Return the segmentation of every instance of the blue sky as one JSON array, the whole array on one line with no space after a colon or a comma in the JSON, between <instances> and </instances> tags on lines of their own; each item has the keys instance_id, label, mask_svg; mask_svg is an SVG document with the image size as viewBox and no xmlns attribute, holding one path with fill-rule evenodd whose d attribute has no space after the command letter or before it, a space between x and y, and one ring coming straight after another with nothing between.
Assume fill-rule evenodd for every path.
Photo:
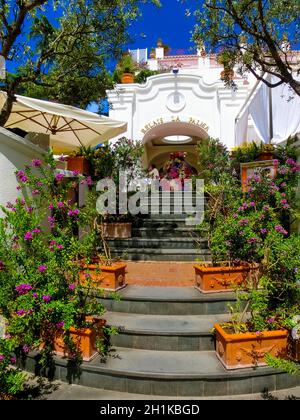
<instances>
[{"instance_id":1,"label":"blue sky","mask_svg":"<svg viewBox=\"0 0 300 420\"><path fill-rule=\"evenodd\" d=\"M135 40L134 44L130 47L131 49L138 48L155 47L158 38L162 38L162 40L174 50L178 50L182 49L187 50L193 45L190 41L191 37L191 32L194 22L192 17L188 18L185 15L185 10L196 3L192 0L187 0L183 2L180 0L161 0L162 7L158 8L152 5L148 4L141 7L143 15L138 21L133 24L131 31L131 33Z\"/></svg>"}]
</instances>

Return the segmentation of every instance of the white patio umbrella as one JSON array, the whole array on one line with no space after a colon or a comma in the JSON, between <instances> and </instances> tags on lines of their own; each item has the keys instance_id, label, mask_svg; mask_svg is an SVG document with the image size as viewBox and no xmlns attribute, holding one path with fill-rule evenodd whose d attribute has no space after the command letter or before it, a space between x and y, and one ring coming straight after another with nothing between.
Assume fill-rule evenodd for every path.
<instances>
[{"instance_id":1,"label":"white patio umbrella","mask_svg":"<svg viewBox=\"0 0 300 420\"><path fill-rule=\"evenodd\" d=\"M13 106L12 111L4 128L12 128L17 127L29 132L43 133L50 134L50 144L55 154L67 154L73 151L80 146L95 146L123 133L127 131L127 123L115 120L71 106L17 95Z\"/></svg>"}]
</instances>

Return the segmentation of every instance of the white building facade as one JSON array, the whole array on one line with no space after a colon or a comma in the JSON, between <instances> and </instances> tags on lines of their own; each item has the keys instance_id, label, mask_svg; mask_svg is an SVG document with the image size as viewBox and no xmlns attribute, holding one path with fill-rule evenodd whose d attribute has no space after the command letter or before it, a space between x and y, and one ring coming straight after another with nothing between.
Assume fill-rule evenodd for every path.
<instances>
[{"instance_id":1,"label":"white building facade","mask_svg":"<svg viewBox=\"0 0 300 420\"><path fill-rule=\"evenodd\" d=\"M145 147L145 164L154 163L160 167L170 153L176 151L183 151L187 153L187 159L192 165L196 165L196 159L195 146L200 140L209 136L220 139L230 149L235 146L235 119L250 93L255 83L253 79L249 81L235 75L234 79L237 89L233 90L225 86L220 74L223 69L222 65L218 64L215 55L207 56L200 52L196 55L171 56L165 57L163 48L156 48L156 57L148 60L148 69L156 70L161 73L150 77L145 84L131 84L117 85L114 91L108 91L108 99L111 106L110 117L128 122L128 131L124 135L131 139L144 141Z\"/></svg>"}]
</instances>

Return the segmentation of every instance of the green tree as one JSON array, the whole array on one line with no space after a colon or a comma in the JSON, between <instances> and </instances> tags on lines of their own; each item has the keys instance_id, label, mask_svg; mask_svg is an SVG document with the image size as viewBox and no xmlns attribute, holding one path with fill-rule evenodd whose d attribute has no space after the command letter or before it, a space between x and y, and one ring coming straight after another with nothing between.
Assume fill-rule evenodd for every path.
<instances>
[{"instance_id":1,"label":"green tree","mask_svg":"<svg viewBox=\"0 0 300 420\"><path fill-rule=\"evenodd\" d=\"M6 78L0 82L1 89L7 93L7 100L0 113L0 125L3 126L7 120L11 111L15 93L29 94L41 98L53 99L75 105L84 107L94 100L98 100L105 95L105 89L109 87L111 83L106 67L109 60L120 57L123 48L130 40L128 29L130 25L140 14L140 4L149 2L159 5L159 0L4 0L0 0L0 55L5 59L7 63L12 62L14 67L14 73L7 73Z\"/></svg>"},{"instance_id":2,"label":"green tree","mask_svg":"<svg viewBox=\"0 0 300 420\"><path fill-rule=\"evenodd\" d=\"M299 17L300 13L300 0L207 0L198 4L194 13L197 22L194 31L194 40L200 45L204 43L211 51L222 51L222 55L225 55L227 67L238 65L241 74L252 73L257 79L261 80L270 87L275 87L283 83L288 83L296 94L300 95L300 82L295 77L295 73L299 73L300 65L299 55L293 54L292 49L297 47L299 41L300 29ZM265 72L277 77L279 81L271 82L261 78Z\"/></svg>"}]
</instances>

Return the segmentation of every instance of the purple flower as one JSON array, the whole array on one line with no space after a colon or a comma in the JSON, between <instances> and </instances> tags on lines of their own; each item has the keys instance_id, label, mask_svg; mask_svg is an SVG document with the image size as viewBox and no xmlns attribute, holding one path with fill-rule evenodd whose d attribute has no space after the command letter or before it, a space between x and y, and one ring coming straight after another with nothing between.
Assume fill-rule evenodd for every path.
<instances>
[{"instance_id":1,"label":"purple flower","mask_svg":"<svg viewBox=\"0 0 300 420\"><path fill-rule=\"evenodd\" d=\"M270 208L268 207L270 206L264 205L263 207L263 211L269 211Z\"/></svg>"},{"instance_id":2,"label":"purple flower","mask_svg":"<svg viewBox=\"0 0 300 420\"><path fill-rule=\"evenodd\" d=\"M17 178L21 179L21 178L25 176L25 172L21 170L16 173Z\"/></svg>"},{"instance_id":3,"label":"purple flower","mask_svg":"<svg viewBox=\"0 0 300 420\"><path fill-rule=\"evenodd\" d=\"M240 226L245 226L249 224L249 220L247 219L243 219L238 222Z\"/></svg>"},{"instance_id":4,"label":"purple flower","mask_svg":"<svg viewBox=\"0 0 300 420\"><path fill-rule=\"evenodd\" d=\"M59 161L64 162L66 161L66 157L65 159L64 155L62 155L59 157Z\"/></svg>"},{"instance_id":5,"label":"purple flower","mask_svg":"<svg viewBox=\"0 0 300 420\"><path fill-rule=\"evenodd\" d=\"M12 356L10 360L12 364L16 364L17 363L17 359L14 355L13 358Z\"/></svg>"},{"instance_id":6,"label":"purple flower","mask_svg":"<svg viewBox=\"0 0 300 420\"><path fill-rule=\"evenodd\" d=\"M280 173L278 174L284 175L288 173L288 169L283 167L284 168L280 168L278 172Z\"/></svg>"},{"instance_id":7,"label":"purple flower","mask_svg":"<svg viewBox=\"0 0 300 420\"><path fill-rule=\"evenodd\" d=\"M254 333L258 336L261 335L261 331L257 331Z\"/></svg>"},{"instance_id":8,"label":"purple flower","mask_svg":"<svg viewBox=\"0 0 300 420\"><path fill-rule=\"evenodd\" d=\"M272 317L268 319L265 321L268 323L273 323L275 321L275 317Z\"/></svg>"},{"instance_id":9,"label":"purple flower","mask_svg":"<svg viewBox=\"0 0 300 420\"><path fill-rule=\"evenodd\" d=\"M23 309L21 309L17 311L17 315L20 317L25 316L27 313L28 312Z\"/></svg>"},{"instance_id":10,"label":"purple flower","mask_svg":"<svg viewBox=\"0 0 300 420\"><path fill-rule=\"evenodd\" d=\"M5 360L5 356L2 354L0 354L0 362L4 361Z\"/></svg>"},{"instance_id":11,"label":"purple flower","mask_svg":"<svg viewBox=\"0 0 300 420\"><path fill-rule=\"evenodd\" d=\"M239 216L236 214L237 213L233 214L233 218L235 219Z\"/></svg>"},{"instance_id":12,"label":"purple flower","mask_svg":"<svg viewBox=\"0 0 300 420\"><path fill-rule=\"evenodd\" d=\"M51 203L48 208L50 209L48 210L53 210L54 209L54 205Z\"/></svg>"},{"instance_id":13,"label":"purple flower","mask_svg":"<svg viewBox=\"0 0 300 420\"><path fill-rule=\"evenodd\" d=\"M27 213L32 213L33 212L33 208L31 207L29 207L26 209Z\"/></svg>"},{"instance_id":14,"label":"purple flower","mask_svg":"<svg viewBox=\"0 0 300 420\"><path fill-rule=\"evenodd\" d=\"M38 298L38 294L35 292L34 291L33 296L34 298Z\"/></svg>"},{"instance_id":15,"label":"purple flower","mask_svg":"<svg viewBox=\"0 0 300 420\"><path fill-rule=\"evenodd\" d=\"M283 199L283 201L282 199L280 203L283 205L288 204L287 200L285 199Z\"/></svg>"},{"instance_id":16,"label":"purple flower","mask_svg":"<svg viewBox=\"0 0 300 420\"><path fill-rule=\"evenodd\" d=\"M32 233L41 233L41 229L40 228L36 228L32 230Z\"/></svg>"},{"instance_id":17,"label":"purple flower","mask_svg":"<svg viewBox=\"0 0 300 420\"><path fill-rule=\"evenodd\" d=\"M265 234L269 231L265 228L264 228L260 230L261 234Z\"/></svg>"},{"instance_id":18,"label":"purple flower","mask_svg":"<svg viewBox=\"0 0 300 420\"><path fill-rule=\"evenodd\" d=\"M50 223L54 223L55 221L55 217L51 216L48 217L48 222Z\"/></svg>"},{"instance_id":19,"label":"purple flower","mask_svg":"<svg viewBox=\"0 0 300 420\"><path fill-rule=\"evenodd\" d=\"M45 265L40 265L38 268L38 270L40 273L44 273L46 271L48 267Z\"/></svg>"},{"instance_id":20,"label":"purple flower","mask_svg":"<svg viewBox=\"0 0 300 420\"><path fill-rule=\"evenodd\" d=\"M22 188L19 184L16 188L19 192Z\"/></svg>"},{"instance_id":21,"label":"purple flower","mask_svg":"<svg viewBox=\"0 0 300 420\"><path fill-rule=\"evenodd\" d=\"M80 213L79 209L76 209L68 211L68 216L78 216L79 212Z\"/></svg>"},{"instance_id":22,"label":"purple flower","mask_svg":"<svg viewBox=\"0 0 300 420\"><path fill-rule=\"evenodd\" d=\"M42 163L40 159L33 159L32 162L32 166L35 167L40 167Z\"/></svg>"},{"instance_id":23,"label":"purple flower","mask_svg":"<svg viewBox=\"0 0 300 420\"><path fill-rule=\"evenodd\" d=\"M31 290L32 290L32 286L29 284L21 284L17 286L16 285L15 290L21 295L23 295L27 293Z\"/></svg>"},{"instance_id":24,"label":"purple flower","mask_svg":"<svg viewBox=\"0 0 300 420\"><path fill-rule=\"evenodd\" d=\"M61 182L64 177L64 174L60 173L59 173L55 175L55 179L57 182Z\"/></svg>"},{"instance_id":25,"label":"purple flower","mask_svg":"<svg viewBox=\"0 0 300 420\"><path fill-rule=\"evenodd\" d=\"M3 261L0 260L0 271L5 269L5 265Z\"/></svg>"},{"instance_id":26,"label":"purple flower","mask_svg":"<svg viewBox=\"0 0 300 420\"><path fill-rule=\"evenodd\" d=\"M287 235L288 233L282 226L278 225L276 227L275 225L275 230L279 233L284 234L282 235Z\"/></svg>"},{"instance_id":27,"label":"purple flower","mask_svg":"<svg viewBox=\"0 0 300 420\"><path fill-rule=\"evenodd\" d=\"M29 241L33 239L33 237L32 232L26 232L26 234L24 236L24 240Z\"/></svg>"},{"instance_id":28,"label":"purple flower","mask_svg":"<svg viewBox=\"0 0 300 420\"><path fill-rule=\"evenodd\" d=\"M74 290L76 287L77 286L73 283L69 285L69 290Z\"/></svg>"},{"instance_id":29,"label":"purple flower","mask_svg":"<svg viewBox=\"0 0 300 420\"><path fill-rule=\"evenodd\" d=\"M254 237L250 238L247 242L250 244L255 243L259 240L258 239L257 237Z\"/></svg>"},{"instance_id":30,"label":"purple flower","mask_svg":"<svg viewBox=\"0 0 300 420\"><path fill-rule=\"evenodd\" d=\"M39 193L41 192L37 189L36 189L32 191L32 194L33 196L41 194Z\"/></svg>"},{"instance_id":31,"label":"purple flower","mask_svg":"<svg viewBox=\"0 0 300 420\"><path fill-rule=\"evenodd\" d=\"M37 181L37 187L39 187L39 188L43 186L44 185L43 182L39 181L38 183Z\"/></svg>"},{"instance_id":32,"label":"purple flower","mask_svg":"<svg viewBox=\"0 0 300 420\"><path fill-rule=\"evenodd\" d=\"M295 273L298 273L298 267L295 267L294 270Z\"/></svg>"},{"instance_id":33,"label":"purple flower","mask_svg":"<svg viewBox=\"0 0 300 420\"><path fill-rule=\"evenodd\" d=\"M81 173L77 170L73 170L75 171L72 171L72 175L75 177L76 177Z\"/></svg>"},{"instance_id":34,"label":"purple flower","mask_svg":"<svg viewBox=\"0 0 300 420\"><path fill-rule=\"evenodd\" d=\"M24 353L29 353L30 349L28 345L27 347L26 343L25 345L23 345L22 349Z\"/></svg>"},{"instance_id":35,"label":"purple flower","mask_svg":"<svg viewBox=\"0 0 300 420\"><path fill-rule=\"evenodd\" d=\"M84 276L86 279L91 279L91 275L89 273L85 273Z\"/></svg>"},{"instance_id":36,"label":"purple flower","mask_svg":"<svg viewBox=\"0 0 300 420\"><path fill-rule=\"evenodd\" d=\"M28 179L28 177L24 175L24 177L23 175L20 179L21 182L26 183Z\"/></svg>"},{"instance_id":37,"label":"purple flower","mask_svg":"<svg viewBox=\"0 0 300 420\"><path fill-rule=\"evenodd\" d=\"M59 244L57 246L58 251L59 250L65 249L64 248L64 246Z\"/></svg>"},{"instance_id":38,"label":"purple flower","mask_svg":"<svg viewBox=\"0 0 300 420\"><path fill-rule=\"evenodd\" d=\"M56 326L57 329L62 329L63 328L65 324L64 325L64 321L61 321L57 323Z\"/></svg>"},{"instance_id":39,"label":"purple flower","mask_svg":"<svg viewBox=\"0 0 300 420\"><path fill-rule=\"evenodd\" d=\"M278 159L274 159L273 161L273 165L276 166L280 165L279 164L279 160Z\"/></svg>"},{"instance_id":40,"label":"purple flower","mask_svg":"<svg viewBox=\"0 0 300 420\"><path fill-rule=\"evenodd\" d=\"M281 183L280 187L281 186L283 188L284 188L288 185L286 184L288 183L285 182Z\"/></svg>"},{"instance_id":41,"label":"purple flower","mask_svg":"<svg viewBox=\"0 0 300 420\"><path fill-rule=\"evenodd\" d=\"M249 202L251 203L249 204L251 207L255 207L255 202L251 201L253 202Z\"/></svg>"},{"instance_id":42,"label":"purple flower","mask_svg":"<svg viewBox=\"0 0 300 420\"><path fill-rule=\"evenodd\" d=\"M42 298L44 301L45 302L47 303L51 301L51 296L47 295L44 295Z\"/></svg>"},{"instance_id":43,"label":"purple flower","mask_svg":"<svg viewBox=\"0 0 300 420\"><path fill-rule=\"evenodd\" d=\"M14 206L12 209L11 207L11 212L17 212L17 210Z\"/></svg>"},{"instance_id":44,"label":"purple flower","mask_svg":"<svg viewBox=\"0 0 300 420\"><path fill-rule=\"evenodd\" d=\"M61 209L65 207L65 203L63 202L58 202L57 205L58 208Z\"/></svg>"},{"instance_id":45,"label":"purple flower","mask_svg":"<svg viewBox=\"0 0 300 420\"><path fill-rule=\"evenodd\" d=\"M294 159L290 158L288 159L287 159L286 163L288 164L286 165L294 166L296 163Z\"/></svg>"}]
</instances>

